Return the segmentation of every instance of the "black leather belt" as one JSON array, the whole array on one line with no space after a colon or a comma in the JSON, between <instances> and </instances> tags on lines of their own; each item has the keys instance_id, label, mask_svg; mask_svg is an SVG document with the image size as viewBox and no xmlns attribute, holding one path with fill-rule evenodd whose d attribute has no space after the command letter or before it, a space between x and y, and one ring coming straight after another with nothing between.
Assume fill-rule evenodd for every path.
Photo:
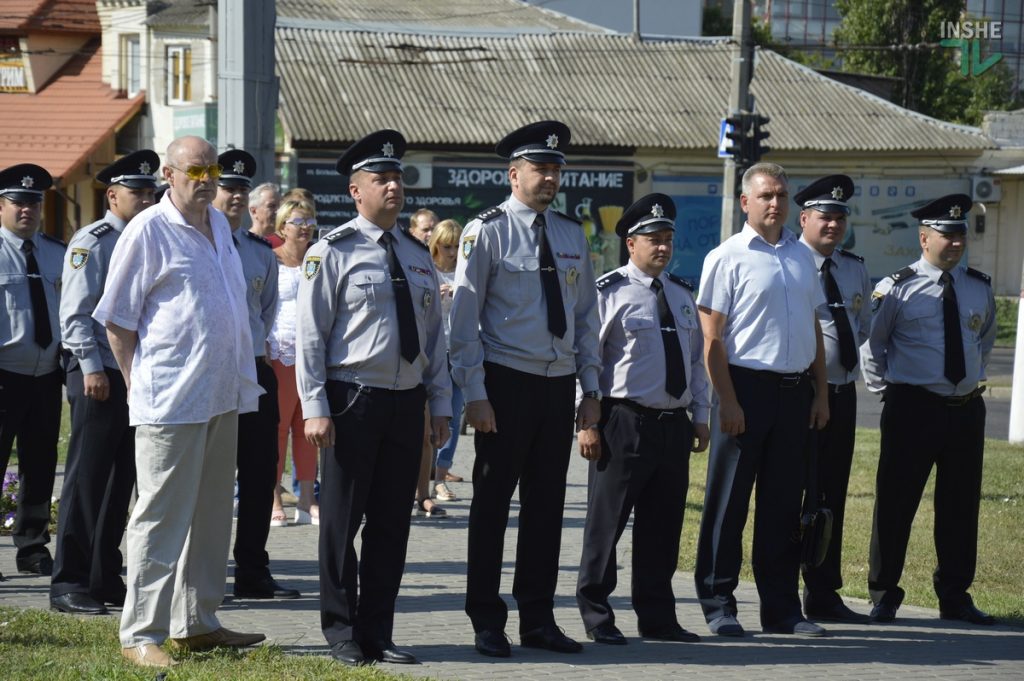
<instances>
[{"instance_id":1,"label":"black leather belt","mask_svg":"<svg viewBox=\"0 0 1024 681\"><path fill-rule=\"evenodd\" d=\"M810 375L808 371L793 373L782 373L765 370L760 370L752 369L736 365L730 365L730 369L744 375L748 375L763 381L770 382L781 388L793 388L799 386L804 380L809 379Z\"/></svg>"},{"instance_id":2,"label":"black leather belt","mask_svg":"<svg viewBox=\"0 0 1024 681\"><path fill-rule=\"evenodd\" d=\"M853 391L855 390L855 382L852 381L845 384L828 384L828 392L831 394L840 394Z\"/></svg>"},{"instance_id":3,"label":"black leather belt","mask_svg":"<svg viewBox=\"0 0 1024 681\"><path fill-rule=\"evenodd\" d=\"M968 394L957 396L946 396L940 395L920 386L905 384L892 384L886 388L886 392L894 389L901 392L907 392L926 397L950 407L960 407L966 405L983 394L986 390L986 386L980 386Z\"/></svg>"},{"instance_id":4,"label":"black leather belt","mask_svg":"<svg viewBox=\"0 0 1024 681\"><path fill-rule=\"evenodd\" d=\"M687 411L685 407L678 408L670 410L663 410L647 407L628 399L620 398L611 398L607 397L603 400L611 406L620 405L625 407L644 417L653 418L657 420L669 420L688 419Z\"/></svg>"}]
</instances>

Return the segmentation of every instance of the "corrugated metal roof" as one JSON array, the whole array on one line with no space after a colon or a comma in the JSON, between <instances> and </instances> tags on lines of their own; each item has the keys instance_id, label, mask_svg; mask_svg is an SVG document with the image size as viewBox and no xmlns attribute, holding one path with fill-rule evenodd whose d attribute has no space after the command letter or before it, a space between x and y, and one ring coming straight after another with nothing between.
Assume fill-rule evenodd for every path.
<instances>
[{"instance_id":1,"label":"corrugated metal roof","mask_svg":"<svg viewBox=\"0 0 1024 681\"><path fill-rule=\"evenodd\" d=\"M424 0L372 3L361 0L277 0L278 26L359 30L428 32L432 30L443 30L447 32L506 32L510 31L531 32L565 31L606 33L608 29L517 0ZM303 21L315 23L303 26Z\"/></svg>"},{"instance_id":2,"label":"corrugated metal roof","mask_svg":"<svg viewBox=\"0 0 1024 681\"><path fill-rule=\"evenodd\" d=\"M501 37L296 28L280 22L276 31L277 65L281 86L280 113L295 145L344 145L377 127L399 128L415 145L490 146L507 131L530 121L548 117L566 121L573 131L573 146L698 150L716 148L721 117L727 112L731 56L727 40L717 39L635 42L629 35L569 33L526 34ZM831 80L774 53L759 50L752 87L761 113L770 116L771 147L787 151L900 152L974 151L994 147L981 130L942 122L901 108L859 90ZM282 0L282 5L297 4L299 0Z\"/></svg>"},{"instance_id":3,"label":"corrugated metal roof","mask_svg":"<svg viewBox=\"0 0 1024 681\"><path fill-rule=\"evenodd\" d=\"M153 0L147 3L147 15L146 24L154 27L177 26L203 27L209 25L211 20L215 21L218 0Z\"/></svg>"},{"instance_id":4,"label":"corrugated metal roof","mask_svg":"<svg viewBox=\"0 0 1024 681\"><path fill-rule=\"evenodd\" d=\"M32 31L87 33L100 33L100 26L95 0L4 0L0 9L0 31L17 31L22 33Z\"/></svg>"}]
</instances>

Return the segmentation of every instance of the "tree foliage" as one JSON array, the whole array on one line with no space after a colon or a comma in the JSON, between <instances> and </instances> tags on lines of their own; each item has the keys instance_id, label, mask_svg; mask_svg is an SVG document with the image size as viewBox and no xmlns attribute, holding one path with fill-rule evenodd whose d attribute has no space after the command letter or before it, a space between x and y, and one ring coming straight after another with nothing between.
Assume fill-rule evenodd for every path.
<instances>
[{"instance_id":1,"label":"tree foliage","mask_svg":"<svg viewBox=\"0 0 1024 681\"><path fill-rule=\"evenodd\" d=\"M1006 110L1015 104L1012 97L1012 73L1003 60L980 75L963 75L960 70L960 54L958 50L939 46L943 22L959 22L964 0L836 0L836 6L843 20L834 35L840 53L844 70L899 78L901 83L895 97L896 104L940 119L979 126L986 110ZM985 45L986 55L999 46Z\"/></svg>"}]
</instances>

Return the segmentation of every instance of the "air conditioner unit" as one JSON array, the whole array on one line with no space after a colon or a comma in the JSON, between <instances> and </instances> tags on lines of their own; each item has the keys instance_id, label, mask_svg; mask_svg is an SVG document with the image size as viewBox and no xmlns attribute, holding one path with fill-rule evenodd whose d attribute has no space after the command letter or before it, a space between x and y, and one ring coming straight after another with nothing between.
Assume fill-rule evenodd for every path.
<instances>
[{"instance_id":1,"label":"air conditioner unit","mask_svg":"<svg viewBox=\"0 0 1024 681\"><path fill-rule=\"evenodd\" d=\"M971 183L971 197L973 201L985 203L998 203L1001 199L1001 187L999 179L988 177L977 176L972 178Z\"/></svg>"},{"instance_id":2,"label":"air conditioner unit","mask_svg":"<svg viewBox=\"0 0 1024 681\"><path fill-rule=\"evenodd\" d=\"M428 189L432 188L432 165L429 163L405 163L403 166L403 179L405 188L414 189Z\"/></svg>"}]
</instances>

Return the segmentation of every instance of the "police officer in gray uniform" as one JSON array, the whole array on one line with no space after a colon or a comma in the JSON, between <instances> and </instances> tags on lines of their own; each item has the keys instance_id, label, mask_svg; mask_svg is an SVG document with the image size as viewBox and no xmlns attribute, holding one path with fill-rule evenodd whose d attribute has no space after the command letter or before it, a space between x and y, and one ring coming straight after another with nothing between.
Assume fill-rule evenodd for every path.
<instances>
[{"instance_id":1,"label":"police officer in gray uniform","mask_svg":"<svg viewBox=\"0 0 1024 681\"><path fill-rule=\"evenodd\" d=\"M588 428L600 420L597 295L585 237L578 223L550 208L559 188L570 131L562 122L541 120L508 134L496 147L497 154L508 160L512 196L499 206L483 211L463 232L450 318L453 377L466 394L466 419L475 429L476 458L469 526L466 609L475 630L475 647L483 655L503 657L511 654L504 632L508 607L499 594L504 540L511 496L519 484L519 537L513 593L519 607L521 644L565 653L580 652L583 646L568 637L554 624L553 605L558 569L566 476L573 434L576 376L585 392L575 419L577 429Z\"/></svg>"},{"instance_id":2,"label":"police officer in gray uniform","mask_svg":"<svg viewBox=\"0 0 1024 681\"><path fill-rule=\"evenodd\" d=\"M869 338L861 348L862 371L869 390L883 395L880 454L870 552L868 583L872 603L871 621L892 622L905 594L898 585L903 569L911 526L932 467L936 468L934 533L938 566L933 579L942 618L990 626L996 619L975 607L968 591L975 576L986 410L981 386L996 333L994 298L988 275L961 264L967 239L967 214L973 203L967 195L955 194L937 199L910 213L920 221L921 259L880 281L872 295L872 317Z\"/></svg>"},{"instance_id":3,"label":"police officer in gray uniform","mask_svg":"<svg viewBox=\"0 0 1024 681\"><path fill-rule=\"evenodd\" d=\"M395 647L392 638L395 604L403 572L410 525L409 499L417 481L423 438L425 404L429 404L434 447L446 442L452 403L437 282L428 249L397 227L397 218L404 205L401 158L407 145L403 136L395 130L380 130L355 143L339 159L336 170L346 177L359 216L334 230L310 248L304 260L297 303L297 380L307 438L316 448L334 447L322 457L320 547L321 625L333 658L344 664L359 665L371 659L408 665L417 661L413 655ZM360 561L353 544L363 520Z\"/></svg>"},{"instance_id":4,"label":"police officer in gray uniform","mask_svg":"<svg viewBox=\"0 0 1024 681\"><path fill-rule=\"evenodd\" d=\"M683 629L677 621L671 579L676 570L689 476L689 452L706 450L709 440L710 388L704 365L702 334L690 283L664 270L672 258L676 208L670 196L656 193L643 197L625 212L615 228L618 235L625 238L631 262L597 280L601 325L599 349L603 364L599 386L604 394L600 425L578 432L581 455L590 460L587 514L576 596L588 637L598 643L623 645L628 641L618 628L608 599L616 585L616 545L633 510L633 548L632 600L643 638L684 642L700 641L698 636Z\"/></svg>"},{"instance_id":5,"label":"police officer in gray uniform","mask_svg":"<svg viewBox=\"0 0 1024 681\"><path fill-rule=\"evenodd\" d=\"M805 587L803 602L806 616L812 619L843 622L865 622L867 618L849 609L837 592L842 586L841 564L844 512L854 447L857 402L855 384L858 373L858 348L867 338L870 316L868 301L871 291L870 279L862 257L838 247L844 242L850 208L847 201L852 198L855 188L852 179L845 175L830 175L814 181L793 197L800 209L801 243L808 248L820 273L821 286L828 303L830 316L820 319L825 352L830 417L826 426L811 437L809 445L816 448L810 472L816 473L816 485L808 485L808 489L816 491L820 505L831 510L833 517L831 540L822 565L802 570Z\"/></svg>"},{"instance_id":6,"label":"police officer in gray uniform","mask_svg":"<svg viewBox=\"0 0 1024 681\"><path fill-rule=\"evenodd\" d=\"M43 193L53 184L50 174L38 165L24 163L0 171L0 286L5 302L4 314L0 316L0 471L6 470L14 440L18 441L20 487L13 536L17 548L16 565L19 572L50 576L54 563L48 550L50 509L57 455L57 442L60 423L62 373L58 364L59 328L58 311L64 243L39 231Z\"/></svg>"},{"instance_id":7,"label":"police officer in gray uniform","mask_svg":"<svg viewBox=\"0 0 1024 681\"><path fill-rule=\"evenodd\" d=\"M231 149L219 155L218 162L223 168L213 206L224 213L228 220L241 261L246 284L246 297L258 382L265 392L259 399L258 411L239 415L237 458L237 518L234 550L235 574L233 592L236 598L299 598L299 591L278 584L269 571L269 555L266 549L277 469L278 451L277 429L279 418L276 377L267 359L267 337L275 319L278 293L278 264L270 243L262 237L242 228L243 219L248 213L249 194L257 168L255 158L243 149Z\"/></svg>"},{"instance_id":8,"label":"police officer in gray uniform","mask_svg":"<svg viewBox=\"0 0 1024 681\"><path fill-rule=\"evenodd\" d=\"M60 306L61 333L65 360L67 394L71 412L71 431L61 497L53 576L50 588L50 607L61 612L87 615L107 613L105 603L123 606L126 590L120 576L123 560L119 547L126 527L129 502L135 482L134 429L129 423L126 385L112 353L104 327L91 316L103 292L110 259L121 233L135 216L153 204L159 157L153 150L138 150L105 167L95 178L106 186L108 209L103 218L78 230L70 241L63 268L63 285Z\"/></svg>"}]
</instances>

